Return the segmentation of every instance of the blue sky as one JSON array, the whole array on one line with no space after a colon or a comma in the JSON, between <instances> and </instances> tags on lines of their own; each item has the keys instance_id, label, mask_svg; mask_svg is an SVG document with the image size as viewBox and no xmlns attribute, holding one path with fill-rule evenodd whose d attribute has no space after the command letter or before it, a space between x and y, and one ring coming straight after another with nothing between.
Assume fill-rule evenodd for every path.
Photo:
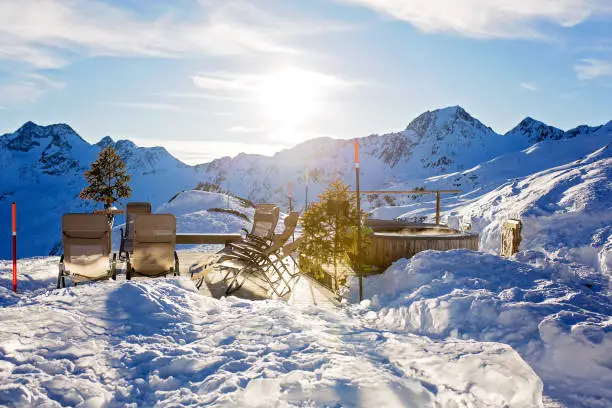
<instances>
[{"instance_id":1,"label":"blue sky","mask_svg":"<svg viewBox=\"0 0 612 408\"><path fill-rule=\"evenodd\" d=\"M0 133L12 131L29 119L41 124L66 122L92 143L107 135L131 139L142 146L162 145L185 162L196 163L241 152L270 153L309 138L323 136L345 138L401 130L420 112L457 104L502 134L528 115L566 130L579 124L600 124L612 120L612 0L252 0L104 1L66 0L0 0Z\"/></svg>"}]
</instances>

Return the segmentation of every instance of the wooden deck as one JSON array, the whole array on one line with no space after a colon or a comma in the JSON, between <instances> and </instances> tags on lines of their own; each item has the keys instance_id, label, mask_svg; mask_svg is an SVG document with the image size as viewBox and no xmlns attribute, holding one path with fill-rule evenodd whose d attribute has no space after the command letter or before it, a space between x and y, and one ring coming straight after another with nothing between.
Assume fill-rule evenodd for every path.
<instances>
[{"instance_id":1,"label":"wooden deck","mask_svg":"<svg viewBox=\"0 0 612 408\"><path fill-rule=\"evenodd\" d=\"M194 273L194 278L203 277L203 282L199 290L202 295L217 298L226 297L227 282L223 280L224 274L219 268L214 266L214 262L218 256L214 253L207 252L177 251L180 263L181 275L188 276ZM331 308L339 306L338 302L330 291L319 284L301 275L287 300L288 304L305 307L312 306ZM242 287L230 295L251 300L271 299L264 284L260 286L255 279L247 279Z\"/></svg>"}]
</instances>

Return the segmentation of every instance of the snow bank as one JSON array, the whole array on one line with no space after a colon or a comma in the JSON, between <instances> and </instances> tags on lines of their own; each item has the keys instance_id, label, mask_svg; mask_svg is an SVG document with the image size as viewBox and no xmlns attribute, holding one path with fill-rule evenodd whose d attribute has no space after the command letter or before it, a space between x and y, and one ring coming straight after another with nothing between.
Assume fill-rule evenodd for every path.
<instances>
[{"instance_id":1,"label":"snow bank","mask_svg":"<svg viewBox=\"0 0 612 408\"><path fill-rule=\"evenodd\" d=\"M383 275L367 278L364 282L366 302L351 307L352 312L370 321L376 328L415 333L441 339L456 338L501 342L512 346L534 369L544 381L546 395L560 400L572 407L612 406L612 304L606 293L608 282L598 274L580 276L557 264L543 262L540 267L467 250L455 250L446 252L427 251L418 254L409 260L401 260L392 265ZM357 285L353 282L349 296L354 303L358 298ZM529 257L534 253L523 253L521 259L535 262Z\"/></svg>"},{"instance_id":2,"label":"snow bank","mask_svg":"<svg viewBox=\"0 0 612 408\"><path fill-rule=\"evenodd\" d=\"M195 190L188 190L180 193L171 200L155 209L154 213L167 213L174 214L177 218L177 233L239 233L243 227L250 231L252 222L233 214L209 210L215 208L228 209L238 211L252 220L254 213L254 208L244 207L239 200L233 197L229 197L225 194ZM125 225L121 224L114 228L113 247L118 250L120 243L120 234L118 230ZM213 250L217 248L209 245L193 246L180 245L179 249L186 249Z\"/></svg>"},{"instance_id":3,"label":"snow bank","mask_svg":"<svg viewBox=\"0 0 612 408\"><path fill-rule=\"evenodd\" d=\"M579 161L538 173L510 183L495 190L472 203L457 210L458 217L467 217L471 219L475 230L481 234L481 249L494 252L500 248L500 225L507 218L520 218L524 225L522 237L521 249L537 250L545 254L547 258L568 264L581 264L604 272L609 270L612 254L606 244L612 237L612 148L608 147L600 150Z\"/></svg>"},{"instance_id":4,"label":"snow bank","mask_svg":"<svg viewBox=\"0 0 612 408\"><path fill-rule=\"evenodd\" d=\"M18 302L5 304L0 321L0 405L18 406L176 406L180 405L265 407L310 406L381 407L541 407L541 381L515 351L506 345L451 339L442 341L372 326L366 319L353 318L342 310L290 307L283 302L267 301L250 302L234 298L215 299L202 297L187 278L162 279L122 282L105 281L61 290L38 289L20 294ZM55 273L56 259L48 259L46 265L48 277ZM43 267L34 259L33 268L41 272ZM44 273L32 273L44 281Z\"/></svg>"},{"instance_id":5,"label":"snow bank","mask_svg":"<svg viewBox=\"0 0 612 408\"><path fill-rule=\"evenodd\" d=\"M230 197L224 194L194 190L191 190L182 192L169 202L162 205L154 211L157 213L170 213L176 215L177 219L177 232L196 232L229 233L240 232L241 228L250 228L251 222L232 214L220 212L214 212L208 211L212 208L216 208L227 209L237 211L245 215L251 220L254 214L254 209L249 207L245 208L236 198Z\"/></svg>"}]
</instances>

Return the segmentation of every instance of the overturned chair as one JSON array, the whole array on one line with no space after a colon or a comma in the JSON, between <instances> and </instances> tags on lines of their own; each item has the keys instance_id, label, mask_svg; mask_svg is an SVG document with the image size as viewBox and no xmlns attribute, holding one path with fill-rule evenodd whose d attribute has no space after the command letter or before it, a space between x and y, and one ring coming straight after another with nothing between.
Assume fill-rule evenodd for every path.
<instances>
[{"instance_id":1,"label":"overturned chair","mask_svg":"<svg viewBox=\"0 0 612 408\"><path fill-rule=\"evenodd\" d=\"M106 216L102 214L83 214L69 213L62 216L62 235L63 253L60 260L57 288L66 287L65 278L70 276L75 285L82 282L111 279L116 279L116 253L110 259L110 238L111 230Z\"/></svg>"},{"instance_id":2,"label":"overturned chair","mask_svg":"<svg viewBox=\"0 0 612 408\"><path fill-rule=\"evenodd\" d=\"M126 216L125 229L121 227L121 241L119 253L119 260L125 260L128 253L133 252L134 232L134 220L137 214L151 214L151 204L147 202L129 202L126 207Z\"/></svg>"},{"instance_id":3,"label":"overturned chair","mask_svg":"<svg viewBox=\"0 0 612 408\"><path fill-rule=\"evenodd\" d=\"M156 277L172 274L178 277L179 273L179 261L175 250L176 238L176 217L171 214L139 214L134 218L133 229L134 233L133 252L126 254L126 279L130 279L135 276Z\"/></svg>"},{"instance_id":4,"label":"overturned chair","mask_svg":"<svg viewBox=\"0 0 612 408\"><path fill-rule=\"evenodd\" d=\"M230 281L225 294L229 295L242 287L247 278L258 282L260 287L271 290L278 297L285 297L292 291L292 284L299 276L297 264L291 254L297 247L297 242L287 243L294 233L299 217L299 212L293 212L284 219L284 230L281 234L276 235L267 242L260 241L231 243L231 252L224 255L219 261L221 267L228 270L224 280ZM292 259L293 267L284 261L288 258Z\"/></svg>"}]
</instances>

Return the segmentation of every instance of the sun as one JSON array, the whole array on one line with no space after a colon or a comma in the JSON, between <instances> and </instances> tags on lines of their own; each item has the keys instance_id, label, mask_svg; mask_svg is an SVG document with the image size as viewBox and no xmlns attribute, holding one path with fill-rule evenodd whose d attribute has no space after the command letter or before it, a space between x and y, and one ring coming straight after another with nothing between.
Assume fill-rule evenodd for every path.
<instances>
[{"instance_id":1,"label":"sun","mask_svg":"<svg viewBox=\"0 0 612 408\"><path fill-rule=\"evenodd\" d=\"M312 118L317 108L322 89L325 85L323 79L320 74L294 68L287 68L268 75L263 78L259 90L259 100L266 115L280 128L295 128Z\"/></svg>"}]
</instances>

